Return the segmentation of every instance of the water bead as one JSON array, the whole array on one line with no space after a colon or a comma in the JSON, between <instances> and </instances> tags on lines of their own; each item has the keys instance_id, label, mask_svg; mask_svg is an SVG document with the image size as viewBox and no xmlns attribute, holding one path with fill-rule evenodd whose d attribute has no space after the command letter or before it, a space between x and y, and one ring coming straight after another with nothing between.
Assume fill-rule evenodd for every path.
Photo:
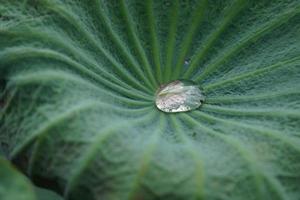
<instances>
[{"instance_id":1,"label":"water bead","mask_svg":"<svg viewBox=\"0 0 300 200\"><path fill-rule=\"evenodd\" d=\"M167 84L161 85L159 89L157 90L156 95L155 102L158 109L164 112L170 113L183 112L184 112L196 109L202 104L205 99L204 95L200 88L199 87L195 82L188 80L177 80Z\"/></svg>"}]
</instances>

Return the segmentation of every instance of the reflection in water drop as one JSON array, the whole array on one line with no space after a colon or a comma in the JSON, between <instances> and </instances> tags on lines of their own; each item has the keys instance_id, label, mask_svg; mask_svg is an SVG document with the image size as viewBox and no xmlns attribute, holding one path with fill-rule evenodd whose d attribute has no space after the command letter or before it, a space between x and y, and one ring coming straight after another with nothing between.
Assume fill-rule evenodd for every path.
<instances>
[{"instance_id":1,"label":"reflection in water drop","mask_svg":"<svg viewBox=\"0 0 300 200\"><path fill-rule=\"evenodd\" d=\"M190 60L189 59L185 59L184 62L183 66L185 70L187 70L189 66L190 62Z\"/></svg>"},{"instance_id":2,"label":"reflection in water drop","mask_svg":"<svg viewBox=\"0 0 300 200\"><path fill-rule=\"evenodd\" d=\"M175 112L183 112L192 110L197 108L201 105L205 98L202 91L200 90L198 85L195 83L191 81L187 80L177 80L170 83L161 86L156 93L156 105L159 110L166 112L174 113Z\"/></svg>"},{"instance_id":3,"label":"reflection in water drop","mask_svg":"<svg viewBox=\"0 0 300 200\"><path fill-rule=\"evenodd\" d=\"M184 63L186 65L188 65L190 61L189 60L185 60Z\"/></svg>"}]
</instances>

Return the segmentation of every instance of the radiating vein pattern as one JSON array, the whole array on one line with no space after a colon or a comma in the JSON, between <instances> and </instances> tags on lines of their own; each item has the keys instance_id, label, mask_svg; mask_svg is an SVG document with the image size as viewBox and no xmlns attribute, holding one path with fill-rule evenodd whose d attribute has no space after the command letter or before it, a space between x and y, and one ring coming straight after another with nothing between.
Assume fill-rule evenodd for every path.
<instances>
[{"instance_id":1,"label":"radiating vein pattern","mask_svg":"<svg viewBox=\"0 0 300 200\"><path fill-rule=\"evenodd\" d=\"M250 1L244 0L80 0L0 0L0 151L38 184L45 180L52 184L46 186L63 195L67 200L153 200L160 199L183 200L277 200L300 200L300 4L299 0ZM181 79L192 81L205 95L205 101L201 106L184 113L163 113L155 105L155 94L159 86Z\"/></svg>"}]
</instances>

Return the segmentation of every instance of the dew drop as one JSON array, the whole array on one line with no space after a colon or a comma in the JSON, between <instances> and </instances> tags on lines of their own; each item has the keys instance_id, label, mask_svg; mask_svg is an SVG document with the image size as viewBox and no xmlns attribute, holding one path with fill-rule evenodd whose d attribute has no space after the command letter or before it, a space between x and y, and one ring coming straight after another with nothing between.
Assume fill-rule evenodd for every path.
<instances>
[{"instance_id":1,"label":"dew drop","mask_svg":"<svg viewBox=\"0 0 300 200\"><path fill-rule=\"evenodd\" d=\"M190 61L189 59L185 59L184 62L183 66L186 71L188 67L189 67Z\"/></svg>"},{"instance_id":2,"label":"dew drop","mask_svg":"<svg viewBox=\"0 0 300 200\"><path fill-rule=\"evenodd\" d=\"M155 102L158 109L164 112L172 113L179 112L184 112L192 110L197 108L201 105L205 98L202 91L201 91L199 87L195 82L188 80L177 80L167 84L161 85L157 92L156 93L156 97Z\"/></svg>"},{"instance_id":3,"label":"dew drop","mask_svg":"<svg viewBox=\"0 0 300 200\"><path fill-rule=\"evenodd\" d=\"M184 62L184 65L189 65L190 62L187 58Z\"/></svg>"}]
</instances>

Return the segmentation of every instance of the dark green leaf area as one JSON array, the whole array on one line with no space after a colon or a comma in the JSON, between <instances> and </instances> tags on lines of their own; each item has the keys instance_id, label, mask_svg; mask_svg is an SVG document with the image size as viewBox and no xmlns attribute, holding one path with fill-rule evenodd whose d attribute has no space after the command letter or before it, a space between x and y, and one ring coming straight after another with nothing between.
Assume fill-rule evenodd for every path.
<instances>
[{"instance_id":1,"label":"dark green leaf area","mask_svg":"<svg viewBox=\"0 0 300 200\"><path fill-rule=\"evenodd\" d=\"M0 158L0 199L3 200L62 200L62 197L51 191L34 186L32 184L30 181L5 159L1 157Z\"/></svg>"},{"instance_id":2,"label":"dark green leaf area","mask_svg":"<svg viewBox=\"0 0 300 200\"><path fill-rule=\"evenodd\" d=\"M33 189L29 180L28 180L9 164L5 159L0 157L0 199L3 200L10 200L14 199L23 200L36 200L36 197L34 193Z\"/></svg>"}]
</instances>

